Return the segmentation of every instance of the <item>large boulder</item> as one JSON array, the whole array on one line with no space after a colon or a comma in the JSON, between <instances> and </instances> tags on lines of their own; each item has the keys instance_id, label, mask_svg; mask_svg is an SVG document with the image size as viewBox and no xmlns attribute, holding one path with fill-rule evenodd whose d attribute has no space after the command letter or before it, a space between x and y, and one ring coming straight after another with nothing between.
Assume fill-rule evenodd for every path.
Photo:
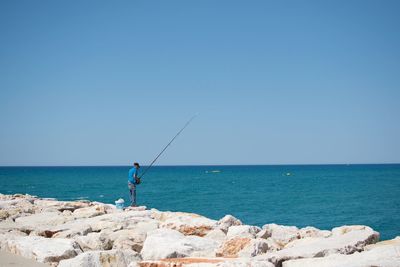
<instances>
[{"instance_id":1,"label":"large boulder","mask_svg":"<svg viewBox=\"0 0 400 267\"><path fill-rule=\"evenodd\" d=\"M400 236L397 236L396 238L389 240L387 240L375 243L376 244L371 244L364 247L364 250L371 250L375 248L382 247L391 246L400 247Z\"/></svg>"},{"instance_id":2,"label":"large boulder","mask_svg":"<svg viewBox=\"0 0 400 267\"><path fill-rule=\"evenodd\" d=\"M141 252L143 259L148 260L157 260L165 258L177 258L193 256L196 257L214 257L216 248L218 247L218 243L210 239L196 236L186 236L176 230L166 229L159 229L148 233Z\"/></svg>"},{"instance_id":3,"label":"large boulder","mask_svg":"<svg viewBox=\"0 0 400 267\"><path fill-rule=\"evenodd\" d=\"M90 233L85 236L75 236L74 238L75 240L79 245L83 251L94 250L108 250L112 249L113 243L108 234L106 233Z\"/></svg>"},{"instance_id":4,"label":"large boulder","mask_svg":"<svg viewBox=\"0 0 400 267\"><path fill-rule=\"evenodd\" d=\"M250 267L248 266L255 267L274 267L274 265L267 261L259 261L252 259L246 259L242 258L238 259L232 258L198 258L193 257L189 258L182 258L164 259L153 261L145 261L139 262L138 266L141 267L201 267L199 266L206 267Z\"/></svg>"},{"instance_id":5,"label":"large boulder","mask_svg":"<svg viewBox=\"0 0 400 267\"><path fill-rule=\"evenodd\" d=\"M237 237L244 238L256 238L257 233L261 231L261 228L257 227L258 226L243 225L239 225L237 226L233 226L229 227L227 234L227 237L228 239Z\"/></svg>"},{"instance_id":6,"label":"large boulder","mask_svg":"<svg viewBox=\"0 0 400 267\"><path fill-rule=\"evenodd\" d=\"M27 258L31 258L39 262L54 264L59 262L60 260L72 258L76 256L82 252L79 246L75 241L68 239L49 238L45 238L37 236L28 236L24 237L15 237L11 239L8 239L5 245L2 249L10 252Z\"/></svg>"},{"instance_id":7,"label":"large boulder","mask_svg":"<svg viewBox=\"0 0 400 267\"><path fill-rule=\"evenodd\" d=\"M258 237L261 238L271 238L281 246L283 247L284 246L288 243L296 239L300 238L299 230L297 227L293 226L286 226L274 224L273 223L271 224L267 224L262 227L264 229L258 233Z\"/></svg>"},{"instance_id":8,"label":"large boulder","mask_svg":"<svg viewBox=\"0 0 400 267\"><path fill-rule=\"evenodd\" d=\"M204 236L215 227L217 222L203 216L191 213L173 212L163 212L160 216L154 215L156 219L161 221L160 228L164 228L176 230L184 234L185 235L189 235Z\"/></svg>"},{"instance_id":9,"label":"large boulder","mask_svg":"<svg viewBox=\"0 0 400 267\"><path fill-rule=\"evenodd\" d=\"M204 237L207 238L211 239L221 244L222 243L227 239L226 233L221 229L219 228L215 228L207 233Z\"/></svg>"},{"instance_id":10,"label":"large boulder","mask_svg":"<svg viewBox=\"0 0 400 267\"><path fill-rule=\"evenodd\" d=\"M375 245L369 245L368 251L358 252L348 255L338 254L334 254L326 257L318 258L305 259L291 260L283 262L283 267L336 267L340 266L353 267L369 267L373 266L386 267L396 267L400 266L400 237L397 239L380 242Z\"/></svg>"},{"instance_id":11,"label":"large boulder","mask_svg":"<svg viewBox=\"0 0 400 267\"><path fill-rule=\"evenodd\" d=\"M85 219L85 222L90 225L93 231L100 231L106 229L114 231L130 228L134 228L138 223L143 222L147 222L152 220L151 216L151 212L147 210L141 211L137 211L129 211L119 212L107 214L102 215L91 218Z\"/></svg>"},{"instance_id":12,"label":"large boulder","mask_svg":"<svg viewBox=\"0 0 400 267\"><path fill-rule=\"evenodd\" d=\"M231 215L226 215L217 222L217 227L219 228L226 233L228 232L229 227L234 226L242 225L242 222L238 219Z\"/></svg>"},{"instance_id":13,"label":"large boulder","mask_svg":"<svg viewBox=\"0 0 400 267\"><path fill-rule=\"evenodd\" d=\"M76 220L78 221L70 221L66 223L59 225L53 227L49 229L49 231L53 232L52 238L72 238L79 235L79 236L83 236L88 234L88 233L92 232L92 229L90 225L82 221Z\"/></svg>"},{"instance_id":14,"label":"large boulder","mask_svg":"<svg viewBox=\"0 0 400 267\"><path fill-rule=\"evenodd\" d=\"M298 235L300 239L308 237L318 238L319 237L328 237L332 235L331 231L325 230L321 230L314 227L309 226L307 227L302 228L298 231Z\"/></svg>"},{"instance_id":15,"label":"large boulder","mask_svg":"<svg viewBox=\"0 0 400 267\"><path fill-rule=\"evenodd\" d=\"M44 225L55 225L64 223L70 219L70 220L73 218L67 218L63 216L61 212L42 212L44 213L40 213L34 214L30 216L20 217L16 219L15 218L15 222L19 224L28 225L34 227Z\"/></svg>"},{"instance_id":16,"label":"large boulder","mask_svg":"<svg viewBox=\"0 0 400 267\"><path fill-rule=\"evenodd\" d=\"M146 238L146 234L135 230L129 229L119 230L121 231L111 232L109 236L113 243L113 249L126 249L133 250L137 252L139 252L142 250L143 244Z\"/></svg>"},{"instance_id":17,"label":"large boulder","mask_svg":"<svg viewBox=\"0 0 400 267\"><path fill-rule=\"evenodd\" d=\"M256 257L259 259L266 259L278 266L284 261L294 259L320 257L324 257L333 254L350 254L363 249L366 245L376 243L379 238L379 234L368 227L364 226L358 230L349 231L341 235L335 235L325 238L307 238L295 240L290 243L283 249L279 251L259 256Z\"/></svg>"},{"instance_id":18,"label":"large boulder","mask_svg":"<svg viewBox=\"0 0 400 267\"><path fill-rule=\"evenodd\" d=\"M85 252L76 257L72 259L64 260L60 261L59 267L113 267L111 266L125 267L140 260L140 255L136 252L129 250L110 250L108 251L91 251Z\"/></svg>"},{"instance_id":19,"label":"large boulder","mask_svg":"<svg viewBox=\"0 0 400 267\"><path fill-rule=\"evenodd\" d=\"M34 204L37 209L42 212L47 211L58 211L62 212L66 210L73 212L74 210L82 208L88 207L92 204L88 201L81 200L79 201L59 201L55 199L34 199Z\"/></svg>"},{"instance_id":20,"label":"large boulder","mask_svg":"<svg viewBox=\"0 0 400 267\"><path fill-rule=\"evenodd\" d=\"M223 243L221 247L217 250L216 255L219 257L229 257L233 258L238 257L248 258L257 256L258 255L266 253L268 250L268 242L264 239L253 239L245 237L246 238L238 237L230 239Z\"/></svg>"},{"instance_id":21,"label":"large boulder","mask_svg":"<svg viewBox=\"0 0 400 267\"><path fill-rule=\"evenodd\" d=\"M73 211L72 216L75 218L89 218L97 216L106 214L106 209L104 205L93 205L95 206L86 207L77 209Z\"/></svg>"}]
</instances>

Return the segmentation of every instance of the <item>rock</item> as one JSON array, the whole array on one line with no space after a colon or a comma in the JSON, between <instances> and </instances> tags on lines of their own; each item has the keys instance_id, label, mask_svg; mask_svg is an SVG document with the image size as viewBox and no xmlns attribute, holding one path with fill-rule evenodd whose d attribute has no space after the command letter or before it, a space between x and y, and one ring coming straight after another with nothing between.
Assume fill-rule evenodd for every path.
<instances>
[{"instance_id":1,"label":"rock","mask_svg":"<svg viewBox=\"0 0 400 267\"><path fill-rule=\"evenodd\" d=\"M74 210L72 216L73 214L74 218L89 218L97 216L106 214L106 210L104 206L102 205L97 205L89 207L81 208Z\"/></svg>"},{"instance_id":2,"label":"rock","mask_svg":"<svg viewBox=\"0 0 400 267\"><path fill-rule=\"evenodd\" d=\"M373 266L386 267L396 267L400 266L400 238L396 239L377 243L377 245L370 245L369 250L361 252L356 252L350 255L336 254L321 258L317 258L293 260L283 262L283 267L336 267L340 266L353 267L369 267Z\"/></svg>"},{"instance_id":3,"label":"rock","mask_svg":"<svg viewBox=\"0 0 400 267\"><path fill-rule=\"evenodd\" d=\"M3 249L12 253L23 256L23 257L35 259L37 261L45 263L58 263L60 260L72 258L76 256L82 252L79 246L75 241L68 239L60 239L54 238L50 239L37 236L28 236L24 237L15 237L7 241Z\"/></svg>"},{"instance_id":4,"label":"rock","mask_svg":"<svg viewBox=\"0 0 400 267\"><path fill-rule=\"evenodd\" d=\"M139 252L142 250L143 244L146 238L146 233L139 232L135 230L125 229L126 230L121 230L116 232L112 232L109 236L113 243L113 249L126 249L133 250L137 252Z\"/></svg>"},{"instance_id":5,"label":"rock","mask_svg":"<svg viewBox=\"0 0 400 267\"><path fill-rule=\"evenodd\" d=\"M226 215L217 222L217 227L219 228L226 233L227 233L229 227L234 226L242 225L242 222L238 219L231 215Z\"/></svg>"},{"instance_id":6,"label":"rock","mask_svg":"<svg viewBox=\"0 0 400 267\"><path fill-rule=\"evenodd\" d=\"M67 222L68 220L72 220L72 218L69 218L62 215L62 213L58 212L44 212L42 213L34 214L29 216L21 217L15 219L15 222L21 225L34 229L38 227L43 226L48 227Z\"/></svg>"},{"instance_id":7,"label":"rock","mask_svg":"<svg viewBox=\"0 0 400 267\"><path fill-rule=\"evenodd\" d=\"M83 251L94 250L109 250L112 248L113 244L107 233L89 233L88 235L84 236L75 236L74 238L75 240L79 245Z\"/></svg>"},{"instance_id":8,"label":"rock","mask_svg":"<svg viewBox=\"0 0 400 267\"><path fill-rule=\"evenodd\" d=\"M377 243L380 235L367 226L358 225L337 227L330 231L322 230L312 227L301 228L271 224L264 225L263 229L255 226L243 225L241 221L230 215L223 217L218 222L196 214L180 212L162 212L154 209L148 210L144 207L117 210L114 205L85 201L58 201L54 199L42 199L27 195L0 195L0 249L18 254L55 266L61 261L64 266L127 266L131 267L146 266L192 266L241 266L246 267L250 266L281 267L281 265L292 267L307 266L340 266L361 267L373 265L380 266L399 266L400 237L390 240ZM140 261L142 255L145 261Z\"/></svg>"},{"instance_id":9,"label":"rock","mask_svg":"<svg viewBox=\"0 0 400 267\"><path fill-rule=\"evenodd\" d=\"M8 211L6 210L0 210L0 220L3 220L7 219L10 215Z\"/></svg>"},{"instance_id":10,"label":"rock","mask_svg":"<svg viewBox=\"0 0 400 267\"><path fill-rule=\"evenodd\" d=\"M132 263L141 260L140 255L136 252L129 250L111 250L107 251L91 251L85 252L76 257L72 259L64 260L60 261L59 267L110 267L112 266L125 267Z\"/></svg>"},{"instance_id":11,"label":"rock","mask_svg":"<svg viewBox=\"0 0 400 267\"><path fill-rule=\"evenodd\" d=\"M217 250L216 255L219 257L241 257L246 258L254 257L258 255L266 253L268 250L268 242L264 239L253 239L247 238L235 237L224 242L222 246Z\"/></svg>"},{"instance_id":12,"label":"rock","mask_svg":"<svg viewBox=\"0 0 400 267\"><path fill-rule=\"evenodd\" d=\"M188 213L177 212L171 213L173 212L167 212L167 214L162 215L157 219L161 221L160 228L166 228L176 230L184 234L185 235L189 235L204 236L215 227L216 221L207 218L196 214Z\"/></svg>"},{"instance_id":13,"label":"rock","mask_svg":"<svg viewBox=\"0 0 400 267\"><path fill-rule=\"evenodd\" d=\"M358 231L368 229L372 229L367 226L361 225L353 225L349 226L345 225L345 226L336 227L332 229L332 235L335 236L339 236L343 235L352 231Z\"/></svg>"},{"instance_id":14,"label":"rock","mask_svg":"<svg viewBox=\"0 0 400 267\"><path fill-rule=\"evenodd\" d=\"M233 267L231 266L238 267L274 267L274 265L269 262L265 261L259 261L251 259L244 259L222 258L174 258L172 259L165 259L154 261L145 261L139 262L138 266L141 267L201 267Z\"/></svg>"},{"instance_id":15,"label":"rock","mask_svg":"<svg viewBox=\"0 0 400 267\"><path fill-rule=\"evenodd\" d=\"M223 244L218 250L216 253L217 258L218 257L238 257L238 253L246 247L249 246L252 239L247 237L241 238L243 237L235 237L231 239L230 239L223 243Z\"/></svg>"},{"instance_id":16,"label":"rock","mask_svg":"<svg viewBox=\"0 0 400 267\"><path fill-rule=\"evenodd\" d=\"M263 230L258 237L263 238L268 238L270 237L283 247L284 246L288 243L296 239L300 238L299 230L297 227L293 226L285 226L274 224L267 224L262 227L264 229Z\"/></svg>"},{"instance_id":17,"label":"rock","mask_svg":"<svg viewBox=\"0 0 400 267\"><path fill-rule=\"evenodd\" d=\"M280 266L283 261L302 258L323 257L333 254L339 253L342 254L350 254L363 249L366 245L374 243L379 239L379 234L368 227L364 227L364 229L360 228L360 230L353 230L341 235L333 235L327 238L306 238L292 241L283 249L279 251L255 257L259 259L269 260L277 266Z\"/></svg>"},{"instance_id":18,"label":"rock","mask_svg":"<svg viewBox=\"0 0 400 267\"><path fill-rule=\"evenodd\" d=\"M151 215L152 215L150 211L146 210L144 211L130 211L118 212L110 214L106 214L90 218L85 219L85 223L89 224L93 231L100 231L104 229L108 229L113 231L117 231L123 229L132 228L136 227L137 224L141 222L147 222L152 221Z\"/></svg>"},{"instance_id":19,"label":"rock","mask_svg":"<svg viewBox=\"0 0 400 267\"><path fill-rule=\"evenodd\" d=\"M267 252L269 248L268 243L265 239L252 239L249 245L244 248L240 251L239 250L238 256L242 258L248 258L263 254Z\"/></svg>"},{"instance_id":20,"label":"rock","mask_svg":"<svg viewBox=\"0 0 400 267\"><path fill-rule=\"evenodd\" d=\"M283 248L280 243L276 242L275 240L271 238L267 238L266 240L265 238L265 242L267 242L268 248L268 252L272 252L281 250Z\"/></svg>"},{"instance_id":21,"label":"rock","mask_svg":"<svg viewBox=\"0 0 400 267\"><path fill-rule=\"evenodd\" d=\"M64 224L58 225L49 229L54 233L51 237L60 238L72 238L79 235L79 236L83 236L88 234L88 233L92 232L92 229L90 225L80 221L72 221Z\"/></svg>"},{"instance_id":22,"label":"rock","mask_svg":"<svg viewBox=\"0 0 400 267\"><path fill-rule=\"evenodd\" d=\"M166 229L159 229L149 233L145 241L141 253L144 260L157 260L165 258L178 258L191 256L202 257L214 257L218 243L210 239L196 236L186 236L176 230Z\"/></svg>"},{"instance_id":23,"label":"rock","mask_svg":"<svg viewBox=\"0 0 400 267\"><path fill-rule=\"evenodd\" d=\"M147 209L147 207L145 206L138 206L136 207L126 207L125 210L142 211L143 211Z\"/></svg>"},{"instance_id":24,"label":"rock","mask_svg":"<svg viewBox=\"0 0 400 267\"><path fill-rule=\"evenodd\" d=\"M222 229L218 228L216 228L207 233L204 237L207 238L211 239L217 242L218 243L223 243L226 239L227 237L225 233Z\"/></svg>"},{"instance_id":25,"label":"rock","mask_svg":"<svg viewBox=\"0 0 400 267\"><path fill-rule=\"evenodd\" d=\"M364 247L364 250L371 250L378 247L391 246L400 246L400 236L397 236L397 237L391 240L387 240L375 243L376 244L371 244Z\"/></svg>"},{"instance_id":26,"label":"rock","mask_svg":"<svg viewBox=\"0 0 400 267\"><path fill-rule=\"evenodd\" d=\"M313 227L307 226L309 227L302 228L298 231L298 235L300 239L302 238L311 237L315 238L316 237L328 237L332 235L331 231L325 230L321 230L314 227Z\"/></svg>"},{"instance_id":27,"label":"rock","mask_svg":"<svg viewBox=\"0 0 400 267\"><path fill-rule=\"evenodd\" d=\"M261 230L259 227L255 226L244 225L240 225L238 226L233 226L229 227L227 234L227 238L230 239L235 237L250 238L256 238L257 233L261 231Z\"/></svg>"},{"instance_id":28,"label":"rock","mask_svg":"<svg viewBox=\"0 0 400 267\"><path fill-rule=\"evenodd\" d=\"M145 220L140 220L133 224L130 224L125 228L131 230L135 230L136 232L145 234L148 232L150 232L159 228L159 222L155 220L151 219L143 219Z\"/></svg>"}]
</instances>

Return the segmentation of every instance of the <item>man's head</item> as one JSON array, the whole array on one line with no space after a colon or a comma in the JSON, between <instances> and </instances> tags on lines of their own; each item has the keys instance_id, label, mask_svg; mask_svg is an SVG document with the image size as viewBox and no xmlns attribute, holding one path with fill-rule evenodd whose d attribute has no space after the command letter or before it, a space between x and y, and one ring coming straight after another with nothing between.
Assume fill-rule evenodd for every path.
<instances>
[{"instance_id":1,"label":"man's head","mask_svg":"<svg viewBox=\"0 0 400 267\"><path fill-rule=\"evenodd\" d=\"M133 165L137 168L141 168L140 167L139 163L135 162Z\"/></svg>"}]
</instances>

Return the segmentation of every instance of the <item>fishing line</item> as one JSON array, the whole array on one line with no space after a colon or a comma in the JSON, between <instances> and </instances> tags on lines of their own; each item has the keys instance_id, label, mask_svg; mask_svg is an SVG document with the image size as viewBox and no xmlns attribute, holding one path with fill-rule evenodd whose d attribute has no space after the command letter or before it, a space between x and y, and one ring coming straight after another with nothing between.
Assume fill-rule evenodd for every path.
<instances>
[{"instance_id":1,"label":"fishing line","mask_svg":"<svg viewBox=\"0 0 400 267\"><path fill-rule=\"evenodd\" d=\"M175 135L172 139L163 149L151 163L144 171L140 177L138 178L142 178L145 174L153 165L156 161L163 153L169 146L180 134L191 122L197 115L197 114L195 115L189 119L179 132Z\"/></svg>"}]
</instances>

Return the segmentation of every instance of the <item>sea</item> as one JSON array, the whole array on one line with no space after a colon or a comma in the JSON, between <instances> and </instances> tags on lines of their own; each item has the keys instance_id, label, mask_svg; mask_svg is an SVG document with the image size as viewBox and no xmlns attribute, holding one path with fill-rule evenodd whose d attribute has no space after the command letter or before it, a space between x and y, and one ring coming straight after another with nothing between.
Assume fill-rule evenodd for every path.
<instances>
[{"instance_id":1,"label":"sea","mask_svg":"<svg viewBox=\"0 0 400 267\"><path fill-rule=\"evenodd\" d=\"M180 211L197 213L217 220L230 213L246 224L262 226L268 223L273 223L300 227L311 226L329 230L335 227L345 225L367 225L380 232L382 240L393 238L400 235L400 164L390 164L376 165L311 165L209 166L155 166L147 172L137 190L138 204L164 211ZM129 201L129 193L127 185L127 176L130 166L117 166L91 167L0 167L0 193L6 194L25 193L41 197L68 200L82 199L114 204L117 199L124 198L126 205Z\"/></svg>"}]
</instances>

